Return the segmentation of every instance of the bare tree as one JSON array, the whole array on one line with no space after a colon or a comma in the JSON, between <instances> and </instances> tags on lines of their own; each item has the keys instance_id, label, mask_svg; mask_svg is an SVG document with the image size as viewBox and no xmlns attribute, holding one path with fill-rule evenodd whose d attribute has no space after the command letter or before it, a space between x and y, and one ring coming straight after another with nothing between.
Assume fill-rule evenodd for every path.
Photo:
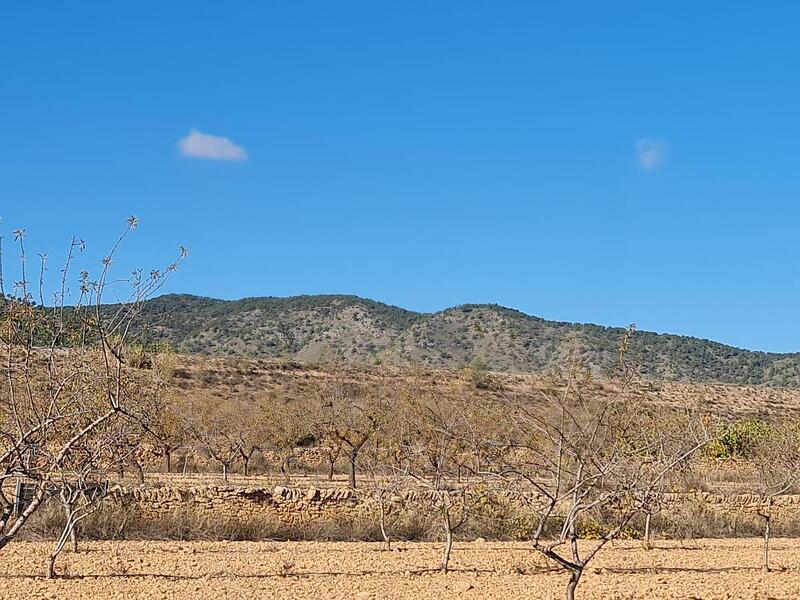
<instances>
[{"instance_id":1,"label":"bare tree","mask_svg":"<svg viewBox=\"0 0 800 600\"><path fill-rule=\"evenodd\" d=\"M758 494L761 500L761 508L758 513L763 522L763 560L762 569L766 572L770 572L769 547L773 515L773 506L775 497L785 493L797 483L800 478L800 429L793 421L770 425L767 432L755 443L750 460L754 471L750 473L744 472L746 479L745 484Z\"/></svg>"},{"instance_id":2,"label":"bare tree","mask_svg":"<svg viewBox=\"0 0 800 600\"><path fill-rule=\"evenodd\" d=\"M328 481L333 481L336 469L336 465L342 455L344 443L334 432L330 424L329 416L325 414L322 408L327 402L323 397L317 397L299 404L295 410L291 411L292 415L298 422L303 424L302 429L305 434L325 456L327 469L326 477Z\"/></svg>"},{"instance_id":3,"label":"bare tree","mask_svg":"<svg viewBox=\"0 0 800 600\"><path fill-rule=\"evenodd\" d=\"M506 453L496 475L530 490L527 503L539 520L531 541L534 549L570 573L565 596L572 600L585 568L607 543L617 538L636 515L643 514L669 482L671 473L707 442L707 433L701 421L690 414L669 415L646 406L637 392L634 373L622 372L615 389L602 392L592 386L589 373L575 365L565 375L556 377L553 389L535 391L532 395L514 399L507 404L507 426L513 437L513 452ZM596 541L579 545L580 525L590 519L604 531Z\"/></svg>"},{"instance_id":4,"label":"bare tree","mask_svg":"<svg viewBox=\"0 0 800 600\"><path fill-rule=\"evenodd\" d=\"M242 472L245 477L250 476L250 464L255 453L260 450L260 445L255 441L251 430L242 431L241 438L242 442L239 448L239 454L242 461Z\"/></svg>"},{"instance_id":5,"label":"bare tree","mask_svg":"<svg viewBox=\"0 0 800 600\"><path fill-rule=\"evenodd\" d=\"M143 444L147 434L139 425L136 419L125 419L123 420L116 420L110 425L111 429L101 450L106 457L106 462L115 467L118 481L122 481L125 476L125 465L132 465L136 470L139 483L144 485L145 481L144 467L147 451Z\"/></svg>"},{"instance_id":6,"label":"bare tree","mask_svg":"<svg viewBox=\"0 0 800 600\"><path fill-rule=\"evenodd\" d=\"M271 396L259 406L259 415L255 432L262 448L271 450L277 454L279 463L279 469L287 486L291 483L291 462L299 445L304 444L313 436L310 413L312 409L301 402L292 398Z\"/></svg>"},{"instance_id":7,"label":"bare tree","mask_svg":"<svg viewBox=\"0 0 800 600\"><path fill-rule=\"evenodd\" d=\"M333 481L335 474L336 464L342 452L342 443L339 439L325 432L316 437L325 455L327 464L327 481Z\"/></svg>"},{"instance_id":8,"label":"bare tree","mask_svg":"<svg viewBox=\"0 0 800 600\"><path fill-rule=\"evenodd\" d=\"M391 550L391 538L388 525L393 501L401 489L408 486L412 479L409 473L410 464L406 463L403 468L398 468L396 455L403 450L399 445L402 436L398 435L402 427L401 418L396 418L394 429L374 438L374 443L365 445L359 461L360 467L369 479L369 487L372 497L378 508L378 525L387 550ZM395 414L399 417L402 412L399 406L395 404Z\"/></svg>"},{"instance_id":9,"label":"bare tree","mask_svg":"<svg viewBox=\"0 0 800 600\"><path fill-rule=\"evenodd\" d=\"M80 273L75 294L70 289L72 266L85 245L78 238L72 241L54 293L47 294L47 255L39 255L38 280L32 281L24 230L16 230L13 235L19 254L18 276L9 287L0 267L0 378L4 382L0 393L0 549L10 542L38 509L52 487L54 477L104 428L116 421L127 418L142 394L135 375L126 363L126 355L140 325L143 302L158 291L186 253L182 248L179 258L162 270L136 271L122 279L112 278L112 266L119 246L138 223L132 216L127 222L124 232L104 259L96 277L84 270ZM14 478L33 488L30 500L23 510L16 513L2 483ZM0 265L4 261L0 241ZM105 305L107 297L117 303Z\"/></svg>"},{"instance_id":10,"label":"bare tree","mask_svg":"<svg viewBox=\"0 0 800 600\"><path fill-rule=\"evenodd\" d=\"M244 412L241 403L229 398L203 398L192 401L190 410L185 416L187 423L187 429L198 447L204 450L213 461L219 464L224 482L228 482L228 476L232 465L239 457L244 440L242 434L242 416Z\"/></svg>"},{"instance_id":11,"label":"bare tree","mask_svg":"<svg viewBox=\"0 0 800 600\"><path fill-rule=\"evenodd\" d=\"M157 392L151 395L147 405L143 406L139 416L142 427L149 435L153 453L163 459L163 468L166 473L172 473L172 459L175 453L186 445L191 440L186 417L188 408L186 399L174 393L164 383ZM170 364L174 358L169 353L157 352L153 359L152 368L158 375L161 382L167 382L169 378Z\"/></svg>"},{"instance_id":12,"label":"bare tree","mask_svg":"<svg viewBox=\"0 0 800 600\"><path fill-rule=\"evenodd\" d=\"M232 415L230 425L224 429L232 433L231 440L235 442L236 452L242 463L242 474L248 477L250 473L250 464L253 457L262 447L262 414L258 406L254 403L243 399L239 400L228 399L228 407Z\"/></svg>"},{"instance_id":13,"label":"bare tree","mask_svg":"<svg viewBox=\"0 0 800 600\"><path fill-rule=\"evenodd\" d=\"M318 405L318 411L314 418L318 423L316 430L323 429L327 432L325 437L334 440L344 449L349 467L349 483L351 488L357 488L357 464L360 451L369 440L376 436L386 422L387 414L385 403L386 391L380 386L368 387L355 383L341 380L333 383L327 387Z\"/></svg>"},{"instance_id":14,"label":"bare tree","mask_svg":"<svg viewBox=\"0 0 800 600\"><path fill-rule=\"evenodd\" d=\"M77 528L80 522L96 511L107 494L108 487L101 484L88 483L83 477L84 473L75 473L72 481L65 481L58 485L57 499L62 505L65 515L65 524L48 558L46 575L49 579L57 576L55 565L57 559L65 547L67 542L71 540L73 552L78 552Z\"/></svg>"},{"instance_id":15,"label":"bare tree","mask_svg":"<svg viewBox=\"0 0 800 600\"><path fill-rule=\"evenodd\" d=\"M427 390L417 382L410 387L405 394L402 409L403 426L401 440L409 474L420 487L431 494L435 510L439 513L444 539L440 570L445 574L448 570L455 533L467 522L467 503L468 482L461 478L462 456L476 447L470 409L475 409L475 405L464 401L459 396Z\"/></svg>"},{"instance_id":16,"label":"bare tree","mask_svg":"<svg viewBox=\"0 0 800 600\"><path fill-rule=\"evenodd\" d=\"M80 523L99 509L109 492L109 478L116 468L116 463L126 461L139 450L139 442L142 431L135 420L126 419L114 422L109 421L97 430L93 436L86 438L52 476L48 490L48 495L60 504L64 512L64 527L54 546L47 563L47 578L56 577L55 563L69 540L73 552L78 552L78 536ZM114 453L107 452L107 447L111 445L119 448L121 439L130 442L124 449Z\"/></svg>"}]
</instances>

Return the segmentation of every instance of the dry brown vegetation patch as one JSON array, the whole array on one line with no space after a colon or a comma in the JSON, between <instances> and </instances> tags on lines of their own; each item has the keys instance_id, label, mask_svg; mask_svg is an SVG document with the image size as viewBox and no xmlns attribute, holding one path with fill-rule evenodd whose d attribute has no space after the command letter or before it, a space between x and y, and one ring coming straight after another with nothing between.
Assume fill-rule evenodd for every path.
<instances>
[{"instance_id":1,"label":"dry brown vegetation patch","mask_svg":"<svg viewBox=\"0 0 800 600\"><path fill-rule=\"evenodd\" d=\"M448 390L453 386L471 383L469 373L464 370L435 369L427 367L362 366L305 364L292 361L234 358L217 358L180 355L175 357L175 365L171 381L176 391L196 395L223 398L235 397L254 400L275 397L298 399L311 398L324 391L325 385L335 380L377 387L392 387L412 380L418 385L423 384L432 390ZM753 417L789 418L800 416L800 390L741 385L650 381L641 381L640 390L653 405L675 408L699 404L709 413L719 418L734 419ZM473 385L470 393L476 397L497 397L502 393L526 392L552 389L554 385L552 377L545 375L533 375L490 372L491 384L481 387ZM610 396L618 391L618 381L596 378L584 384L587 392L599 397Z\"/></svg>"}]
</instances>

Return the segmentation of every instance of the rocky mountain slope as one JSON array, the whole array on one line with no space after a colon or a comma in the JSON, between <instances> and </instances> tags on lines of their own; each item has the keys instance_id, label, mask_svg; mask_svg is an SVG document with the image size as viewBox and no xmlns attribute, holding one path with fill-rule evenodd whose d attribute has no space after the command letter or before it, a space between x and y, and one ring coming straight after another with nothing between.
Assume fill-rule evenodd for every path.
<instances>
[{"instance_id":1,"label":"rocky mountain slope","mask_svg":"<svg viewBox=\"0 0 800 600\"><path fill-rule=\"evenodd\" d=\"M445 368L460 368L477 359L494 371L540 373L563 363L568 356L577 356L597 372L614 366L624 329L549 321L496 305L463 305L432 314L419 313L354 296L329 295L282 298L252 298L235 301L225 301L186 295L167 295L148 301L145 307L146 338L170 343L177 351L204 355L294 359L310 363L378 364L405 366L417 364ZM743 350L711 341L683 336L636 332L631 344L629 357L639 363L644 376L667 380L800 387L800 354L776 354Z\"/></svg>"}]
</instances>

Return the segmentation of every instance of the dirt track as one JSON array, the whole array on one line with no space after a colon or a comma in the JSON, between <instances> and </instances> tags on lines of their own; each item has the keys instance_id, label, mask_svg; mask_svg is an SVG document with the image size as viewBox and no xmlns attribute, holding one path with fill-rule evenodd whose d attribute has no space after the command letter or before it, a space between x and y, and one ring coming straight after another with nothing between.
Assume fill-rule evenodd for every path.
<instances>
[{"instance_id":1,"label":"dirt track","mask_svg":"<svg viewBox=\"0 0 800 600\"><path fill-rule=\"evenodd\" d=\"M444 575L427 571L438 564L440 548L433 544L398 544L399 551L383 552L378 544L356 543L144 542L87 542L78 556L67 552L60 558L60 569L70 577L50 582L40 577L50 544L18 542L3 550L0 565L0 598L183 598L263 598L308 599L380 598L402 599L431 598L563 598L564 574L553 571L522 544L484 543L459 543L454 550L452 565L456 572ZM778 539L773 542L773 566L782 570L764 574L760 569L760 540L702 540L694 542L658 542L655 551L646 552L633 542L618 543L597 557L578 590L580 599L640 598L740 598L745 599L800 598L800 539Z\"/></svg>"}]
</instances>

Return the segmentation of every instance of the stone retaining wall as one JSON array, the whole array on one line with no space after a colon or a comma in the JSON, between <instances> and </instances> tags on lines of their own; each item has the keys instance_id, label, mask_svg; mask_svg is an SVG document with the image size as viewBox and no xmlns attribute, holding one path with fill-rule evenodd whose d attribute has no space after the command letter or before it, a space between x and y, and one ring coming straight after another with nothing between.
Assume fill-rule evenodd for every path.
<instances>
[{"instance_id":1,"label":"stone retaining wall","mask_svg":"<svg viewBox=\"0 0 800 600\"><path fill-rule=\"evenodd\" d=\"M280 486L272 488L257 488L226 486L199 486L187 488L116 488L111 496L115 501L127 505L131 504L144 511L156 514L166 514L175 510L189 508L223 518L245 518L261 516L275 517L286 523L303 523L322 518L350 519L360 517L374 517L380 509L377 495L345 488L320 489L315 487L301 488L291 488ZM433 492L406 490L384 498L384 506L388 515L404 511L428 511L435 501Z\"/></svg>"},{"instance_id":2,"label":"stone retaining wall","mask_svg":"<svg viewBox=\"0 0 800 600\"><path fill-rule=\"evenodd\" d=\"M341 518L374 517L379 510L378 494L369 490L354 490L346 488L321 489L316 487L294 488L279 486L272 488L259 488L213 485L184 488L167 487L157 488L115 488L113 495L114 501L128 505L133 505L149 513L164 514L180 509L190 508L222 518L246 518L260 516L271 516L288 523L305 523L321 518ZM766 508L766 502L758 495L740 495L730 496L700 492L697 493L667 494L662 496L662 511L671 512L688 507L720 513L732 513L755 516ZM426 490L406 489L385 497L384 506L388 514L406 511L430 511L436 500L435 493ZM783 495L774 498L771 509L772 515L800 517L800 495ZM519 505L512 495L500 493L493 496L493 502L508 506Z\"/></svg>"}]
</instances>

